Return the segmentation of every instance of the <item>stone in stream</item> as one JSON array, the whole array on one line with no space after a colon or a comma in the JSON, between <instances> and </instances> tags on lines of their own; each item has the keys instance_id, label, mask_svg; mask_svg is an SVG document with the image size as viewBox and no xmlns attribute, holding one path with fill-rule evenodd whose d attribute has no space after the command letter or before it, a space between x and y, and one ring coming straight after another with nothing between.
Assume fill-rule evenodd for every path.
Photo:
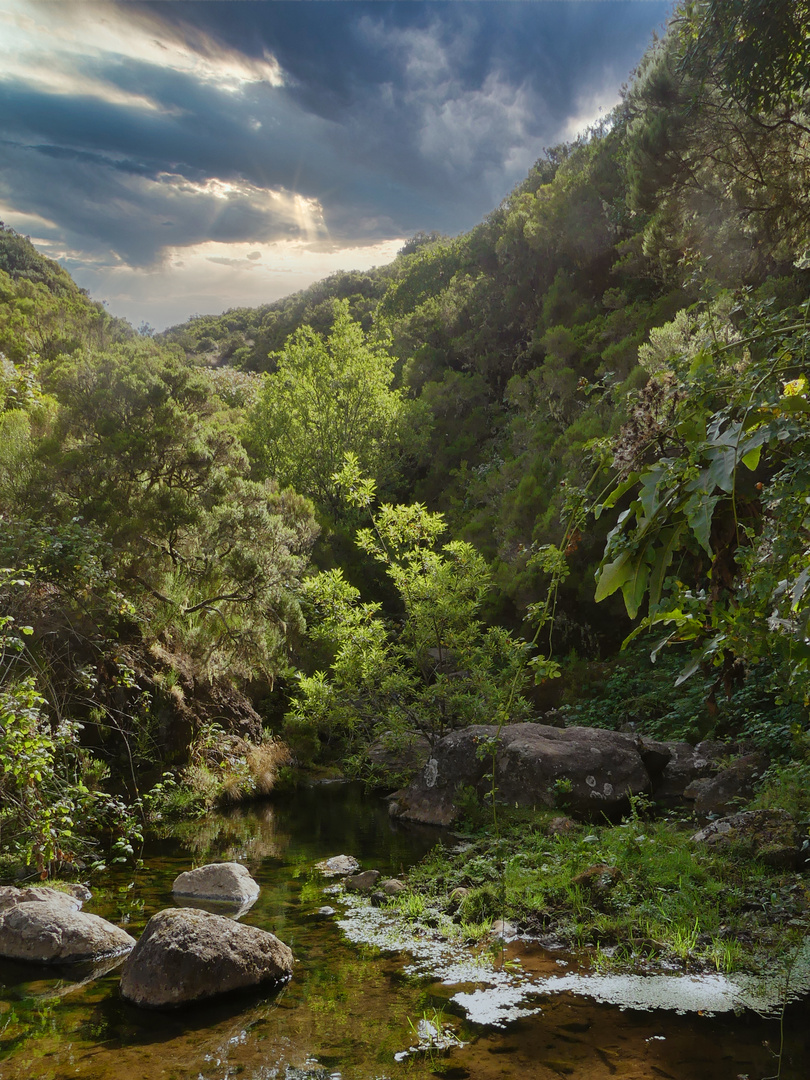
<instances>
[{"instance_id":1,"label":"stone in stream","mask_svg":"<svg viewBox=\"0 0 810 1080\"><path fill-rule=\"evenodd\" d=\"M87 889L88 896L81 896L71 891L70 893L45 886L38 886L23 888L12 886L0 886L0 912L24 903L35 902L46 902L61 903L68 906L72 910L80 910L83 900L89 898L89 891Z\"/></svg>"},{"instance_id":2,"label":"stone in stream","mask_svg":"<svg viewBox=\"0 0 810 1080\"><path fill-rule=\"evenodd\" d=\"M238 923L223 916L191 908L165 909L152 917L124 966L121 979L121 994L127 1000L141 1007L162 1008L173 1007L270 982L283 983L291 977L294 960L291 950L273 934L259 928Z\"/></svg>"},{"instance_id":3,"label":"stone in stream","mask_svg":"<svg viewBox=\"0 0 810 1080\"><path fill-rule=\"evenodd\" d=\"M391 896L395 895L406 890L406 885L401 881L395 878L392 878L382 882L380 887L383 893L387 896Z\"/></svg>"},{"instance_id":4,"label":"stone in stream","mask_svg":"<svg viewBox=\"0 0 810 1080\"><path fill-rule=\"evenodd\" d=\"M369 892L374 888L381 875L379 871L374 870L370 870L345 878L344 885L347 890L353 892Z\"/></svg>"},{"instance_id":5,"label":"stone in stream","mask_svg":"<svg viewBox=\"0 0 810 1080\"><path fill-rule=\"evenodd\" d=\"M13 905L0 913L0 956L21 961L46 964L62 964L93 960L128 952L135 944L135 940L123 930L98 916L77 911L69 901L77 901L66 894L61 894L65 899L53 900L31 900Z\"/></svg>"},{"instance_id":6,"label":"stone in stream","mask_svg":"<svg viewBox=\"0 0 810 1080\"><path fill-rule=\"evenodd\" d=\"M243 865L235 862L208 864L188 872L181 873L174 881L172 891L175 896L222 902L235 905L243 905L253 901L259 896L260 888Z\"/></svg>"},{"instance_id":7,"label":"stone in stream","mask_svg":"<svg viewBox=\"0 0 810 1080\"><path fill-rule=\"evenodd\" d=\"M357 859L351 856L343 855L337 855L322 861L315 865L315 869L325 876L330 877L344 876L349 874L353 874L360 869L360 864Z\"/></svg>"}]
</instances>

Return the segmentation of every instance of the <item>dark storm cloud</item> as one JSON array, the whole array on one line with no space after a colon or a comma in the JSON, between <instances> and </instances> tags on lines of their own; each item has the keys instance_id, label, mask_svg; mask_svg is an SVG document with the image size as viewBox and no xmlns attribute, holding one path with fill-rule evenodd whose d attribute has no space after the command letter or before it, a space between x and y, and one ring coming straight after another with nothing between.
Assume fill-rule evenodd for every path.
<instances>
[{"instance_id":1,"label":"dark storm cloud","mask_svg":"<svg viewBox=\"0 0 810 1080\"><path fill-rule=\"evenodd\" d=\"M62 93L14 71L0 82L0 137L6 142L0 163L0 194L7 205L58 222L70 247L144 266L153 262L164 248L213 240L260 242L301 234L321 244L364 243L429 228L453 233L473 224L504 196L571 116L626 77L668 7L663 2L570 3L125 3L109 9L123 27L120 48L61 59L67 86ZM235 88L226 74L235 56L260 65L278 61L284 85L244 77ZM171 44L222 67L222 80L189 68L173 70ZM166 46L166 64L127 51L126 27ZM318 203L324 212L303 224L289 198L293 193ZM60 5L59 18L70 17L69 5Z\"/></svg>"}]
</instances>

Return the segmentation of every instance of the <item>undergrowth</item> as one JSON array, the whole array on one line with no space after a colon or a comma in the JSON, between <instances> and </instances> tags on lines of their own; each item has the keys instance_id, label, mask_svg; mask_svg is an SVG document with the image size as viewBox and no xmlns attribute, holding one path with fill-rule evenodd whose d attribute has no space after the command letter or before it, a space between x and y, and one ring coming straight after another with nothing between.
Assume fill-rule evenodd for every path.
<instances>
[{"instance_id":1,"label":"undergrowth","mask_svg":"<svg viewBox=\"0 0 810 1080\"><path fill-rule=\"evenodd\" d=\"M451 928L446 935L479 942L495 919L507 919L524 932L575 949L588 949L597 968L670 969L710 969L727 972L743 967L755 970L768 963L767 955L784 947L785 924L804 934L810 926L810 892L800 876L771 869L738 851L718 852L699 847L690 839L694 828L677 821L648 819L638 810L619 825L577 825L564 835L547 835L550 815L515 810L505 812L499 839L480 830L454 851L440 846L409 873L409 891L398 899L399 910L414 920ZM595 867L617 868L615 878L603 889L578 876Z\"/></svg>"}]
</instances>

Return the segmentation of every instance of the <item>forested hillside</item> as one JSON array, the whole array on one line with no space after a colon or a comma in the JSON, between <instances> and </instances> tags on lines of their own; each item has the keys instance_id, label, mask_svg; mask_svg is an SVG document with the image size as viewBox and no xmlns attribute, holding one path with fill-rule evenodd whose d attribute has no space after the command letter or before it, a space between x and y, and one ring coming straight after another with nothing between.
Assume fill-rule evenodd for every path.
<instances>
[{"instance_id":1,"label":"forested hillside","mask_svg":"<svg viewBox=\"0 0 810 1080\"><path fill-rule=\"evenodd\" d=\"M365 748L382 730L436 737L457 725L531 717L560 704L587 721L697 739L713 733L753 740L772 753L775 784L807 776L808 616L808 381L810 229L809 6L803 2L681 4L665 37L648 49L614 113L576 142L549 149L523 182L477 228L457 238L419 234L385 268L338 274L285 301L198 318L151 339L116 321L11 229L0 231L0 557L2 582L2 784L10 854L46 869L88 847L75 824L137 828L124 803L145 818L177 781L163 769L185 767L182 783L203 800L256 791L285 753L269 732L288 741L298 762L366 769ZM637 644L631 665L615 657L628 634Z\"/></svg>"}]
</instances>

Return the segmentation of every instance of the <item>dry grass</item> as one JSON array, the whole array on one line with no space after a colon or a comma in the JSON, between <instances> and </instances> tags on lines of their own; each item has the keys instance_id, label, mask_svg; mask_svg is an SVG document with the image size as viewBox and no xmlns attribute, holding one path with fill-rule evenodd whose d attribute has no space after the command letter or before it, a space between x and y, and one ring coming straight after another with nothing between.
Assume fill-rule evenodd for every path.
<instances>
[{"instance_id":1,"label":"dry grass","mask_svg":"<svg viewBox=\"0 0 810 1080\"><path fill-rule=\"evenodd\" d=\"M274 787L280 768L292 759L287 745L266 734L259 744L234 734L226 733L219 725L213 724L205 727L200 733L192 749L192 762L185 771L185 781L207 804L222 803L232 804L269 794Z\"/></svg>"}]
</instances>

